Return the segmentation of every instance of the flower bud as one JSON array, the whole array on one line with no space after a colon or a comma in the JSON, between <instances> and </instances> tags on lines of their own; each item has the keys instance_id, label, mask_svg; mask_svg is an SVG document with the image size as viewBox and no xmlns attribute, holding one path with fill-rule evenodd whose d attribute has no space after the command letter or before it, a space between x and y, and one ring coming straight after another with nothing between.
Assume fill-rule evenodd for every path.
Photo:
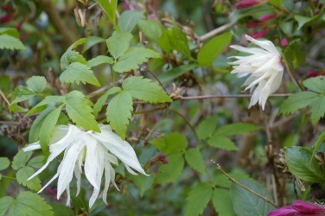
<instances>
[{"instance_id":1,"label":"flower bud","mask_svg":"<svg viewBox=\"0 0 325 216\"><path fill-rule=\"evenodd\" d=\"M255 0L243 0L235 4L235 8L237 9L241 9L249 7L260 4L260 2Z\"/></svg>"},{"instance_id":2,"label":"flower bud","mask_svg":"<svg viewBox=\"0 0 325 216\"><path fill-rule=\"evenodd\" d=\"M259 21L260 21L264 22L274 18L278 15L276 14L268 14L264 15L260 17L259 16Z\"/></svg>"},{"instance_id":3,"label":"flower bud","mask_svg":"<svg viewBox=\"0 0 325 216\"><path fill-rule=\"evenodd\" d=\"M281 46L284 47L288 45L288 39L287 38L283 38L281 41Z\"/></svg>"}]
</instances>

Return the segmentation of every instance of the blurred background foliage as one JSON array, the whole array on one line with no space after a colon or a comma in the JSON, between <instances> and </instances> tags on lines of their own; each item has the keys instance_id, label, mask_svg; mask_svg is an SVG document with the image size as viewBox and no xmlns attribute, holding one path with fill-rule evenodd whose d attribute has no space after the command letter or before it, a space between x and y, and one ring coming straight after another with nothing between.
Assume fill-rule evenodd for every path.
<instances>
[{"instance_id":1,"label":"blurred background foliage","mask_svg":"<svg viewBox=\"0 0 325 216\"><path fill-rule=\"evenodd\" d=\"M132 120L127 133L128 140L136 148L141 164L145 164L152 177L142 179L124 173L122 167L118 168L116 182L120 188L120 192L110 189L108 196L108 207L99 199L92 209L88 210L87 202L91 189L87 183L78 197L72 197L75 214L87 212L91 215L174 215L191 214L186 208L192 209L188 203L192 204L190 193L198 184L207 183L213 185L213 190L225 188L227 193L231 185L210 160L213 159L236 178L245 179L249 177L258 181L278 197L279 206L292 202L295 198L310 199L313 195L307 183L305 193L298 190L293 178L288 180L287 175L277 166L279 149L296 145L311 146L324 128L323 120L314 128L309 120L309 113L302 111L289 116L278 116L278 107L285 99L281 97L271 98L264 113L257 106L247 110L248 98L220 98L215 99L175 100L170 106L168 111L164 110L135 116ZM294 68L298 82L302 82L305 78L325 73L324 31L325 19L323 1L315 1L269 0L248 8L238 9L235 4L241 1L217 0L127 0L118 2L119 15L128 10L144 11L145 16L157 21L163 29L176 28L174 37L186 35L190 55L164 48L164 43L158 44L150 38L150 29L148 34L140 33L142 26L136 26L132 32L134 36L133 45L141 41L145 46L158 50L163 54L163 59L153 59L138 72L154 80L153 74L161 79L168 92L175 92L184 96L209 95L233 95L242 94L241 84L245 81L228 73L232 70L227 64L227 57L237 53L227 48L208 66L190 66L196 62L199 49L216 36L227 31L233 35L232 44L248 44L242 39L244 34L253 35L257 38L264 37L274 42ZM4 0L0 6L0 27L15 27L20 32L20 39L26 47L26 51L0 49L0 88L3 95L0 108L0 156L12 158L28 141L28 131L35 117L24 119L22 113L12 113L8 111L8 104L4 98L10 99L15 88L20 85L25 85L27 78L36 75L45 76L48 82L48 94L63 94L67 92L67 87L57 81L60 74L60 57L73 42L83 37L94 37L91 44L84 45L91 47L82 53L87 60L107 53L105 44L96 42L96 37L107 38L113 33L114 27L103 14L102 10L91 1L55 0ZM170 155L158 150L155 145L155 140L174 133L185 139L190 148L198 148L204 161L204 168L193 169L187 162L179 173L172 167L167 170L174 173L173 180L160 183L155 178L159 168L164 164L171 161ZM239 150L233 151L212 147L203 132L218 128L237 122L255 124L259 129L231 135L229 140L235 143ZM232 204L225 206L218 206L218 200L222 203L230 199L228 193L208 201L207 207L200 210L200 203L196 208L205 215L227 215L233 215ZM106 65L95 67L94 71L102 87L109 86L111 82L111 68ZM9 195L17 195L22 189L15 183L7 179L1 179L0 196ZM292 93L299 90L287 73L278 93ZM71 85L69 89L78 89L87 94L91 94L98 89L90 85ZM54 184L41 194L50 202L56 202ZM51 164L47 172L40 175L42 182L48 182L58 165ZM20 104L26 108L33 107L41 99L36 97ZM173 68L179 75L165 73ZM13 171L6 169L6 175L10 176L14 175ZM221 31L209 36L216 28ZM95 101L99 97L95 94L91 99ZM152 105L145 105L144 109L151 109ZM211 118L215 122L207 122Z\"/></svg>"}]
</instances>

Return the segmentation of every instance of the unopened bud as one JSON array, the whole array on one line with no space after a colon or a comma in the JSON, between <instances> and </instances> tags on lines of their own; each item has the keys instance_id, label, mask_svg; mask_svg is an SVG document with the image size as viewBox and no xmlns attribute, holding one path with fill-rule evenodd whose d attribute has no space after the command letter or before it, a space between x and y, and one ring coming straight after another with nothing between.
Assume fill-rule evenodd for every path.
<instances>
[{"instance_id":1,"label":"unopened bud","mask_svg":"<svg viewBox=\"0 0 325 216\"><path fill-rule=\"evenodd\" d=\"M235 8L238 9L242 9L256 5L260 4L260 2L255 0L243 0L235 4Z\"/></svg>"},{"instance_id":2,"label":"unopened bud","mask_svg":"<svg viewBox=\"0 0 325 216\"><path fill-rule=\"evenodd\" d=\"M260 21L264 22L274 18L278 15L276 14L268 14L264 15L260 17L259 16L259 21Z\"/></svg>"}]
</instances>

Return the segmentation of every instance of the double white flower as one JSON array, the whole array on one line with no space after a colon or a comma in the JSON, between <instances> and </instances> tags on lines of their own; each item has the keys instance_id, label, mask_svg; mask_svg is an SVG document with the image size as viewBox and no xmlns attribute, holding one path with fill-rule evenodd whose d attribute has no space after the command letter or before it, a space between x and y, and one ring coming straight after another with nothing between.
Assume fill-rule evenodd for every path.
<instances>
[{"instance_id":1,"label":"double white flower","mask_svg":"<svg viewBox=\"0 0 325 216\"><path fill-rule=\"evenodd\" d=\"M242 86L247 86L244 90L250 89L251 93L253 90L253 92L249 106L249 108L254 105L258 102L264 111L266 101L270 94L274 93L279 87L281 83L284 69L281 56L272 42L267 40L261 41L255 39L245 34L246 39L262 48L255 48L257 47L250 48L234 45L230 46L230 47L239 51L244 52L252 54L248 56L233 56L228 58L233 58L238 59L227 64L234 65L231 73L236 73L238 77L242 77L248 75L250 75ZM258 86L255 88L256 84Z\"/></svg>"},{"instance_id":2,"label":"double white flower","mask_svg":"<svg viewBox=\"0 0 325 216\"><path fill-rule=\"evenodd\" d=\"M57 198L58 200L65 190L67 191L67 206L70 202L70 194L69 185L73 178L73 173L77 179L77 196L80 190L82 167L84 167L85 176L93 187L93 192L89 201L90 209L98 197L100 190L102 176L105 174L105 184L102 197L106 204L107 192L111 181L117 189L118 189L115 183L115 172L111 165L112 164L118 164L117 158L119 158L124 164L127 170L132 174L137 175L132 169L133 169L145 175L147 175L141 166L133 149L128 142L123 140L111 130L110 126L106 125L100 125L101 133L90 131L86 131L79 127L72 125L60 125L55 127L54 133L50 142L49 148L50 154L45 165L34 174L27 179L29 180L33 178L45 169L49 164L52 161L64 151L64 156L54 176L39 192L41 192L53 181L58 177L57 190ZM41 149L40 142L34 142L22 150L27 151Z\"/></svg>"}]
</instances>

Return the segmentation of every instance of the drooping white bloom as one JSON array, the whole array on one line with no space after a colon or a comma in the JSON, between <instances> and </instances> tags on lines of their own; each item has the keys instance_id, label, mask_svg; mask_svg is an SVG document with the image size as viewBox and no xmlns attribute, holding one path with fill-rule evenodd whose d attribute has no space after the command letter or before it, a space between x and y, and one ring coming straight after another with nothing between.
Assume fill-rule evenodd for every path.
<instances>
[{"instance_id":1,"label":"drooping white bloom","mask_svg":"<svg viewBox=\"0 0 325 216\"><path fill-rule=\"evenodd\" d=\"M264 111L266 101L270 94L274 93L279 87L281 83L284 69L281 56L272 42L267 40L257 40L245 34L246 39L253 43L257 45L262 48L254 47L250 48L234 45L230 46L230 47L239 51L244 52L252 54L248 56L233 56L228 58L233 58L238 59L227 64L234 65L231 73L237 74L237 77L242 77L248 75L250 75L242 86L246 86L245 90L250 89L251 92L253 92L249 106L249 108L254 105L258 102Z\"/></svg>"},{"instance_id":2,"label":"drooping white bloom","mask_svg":"<svg viewBox=\"0 0 325 216\"><path fill-rule=\"evenodd\" d=\"M73 178L73 174L77 179L77 196L80 190L82 167L83 166L85 176L93 187L93 192L89 201L90 209L98 197L100 190L101 180L104 174L105 180L105 184L102 197L105 204L110 181L118 189L115 183L115 172L111 164L118 164L117 157L121 160L130 173L136 175L133 169L145 175L147 175L141 166L133 149L128 142L124 141L116 134L112 131L109 125L99 125L101 132L86 131L82 128L72 125L60 125L55 127L54 133L50 142L49 148L50 154L44 166L40 168L37 172L28 178L28 181L43 171L49 164L53 160L64 151L64 156L54 176L39 192L41 192L52 182L58 177L57 190L57 200L66 189L67 193L67 206L70 202L70 194L69 185ZM22 150L27 151L41 149L40 142L34 142Z\"/></svg>"}]
</instances>

